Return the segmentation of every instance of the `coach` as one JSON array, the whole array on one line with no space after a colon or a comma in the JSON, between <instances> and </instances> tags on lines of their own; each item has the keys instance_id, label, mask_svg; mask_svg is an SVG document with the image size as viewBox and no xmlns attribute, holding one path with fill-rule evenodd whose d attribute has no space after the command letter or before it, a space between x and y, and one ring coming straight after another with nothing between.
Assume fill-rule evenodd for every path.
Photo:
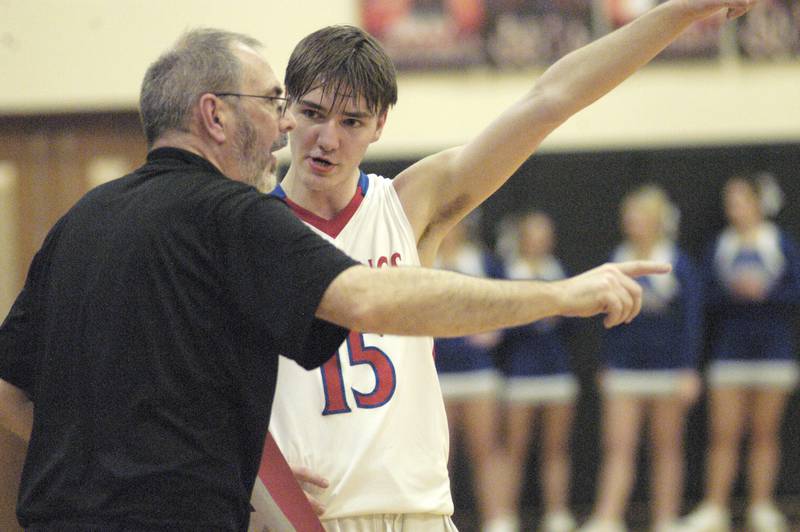
<instances>
[{"instance_id":1,"label":"coach","mask_svg":"<svg viewBox=\"0 0 800 532\"><path fill-rule=\"evenodd\" d=\"M279 351L311 369L325 361L344 339L346 330L313 317L330 280L355 263L307 230L280 202L259 193L249 184L261 179L272 162L271 145L294 124L291 115L284 115L280 84L249 37L219 31L192 31L148 69L141 90L141 114L150 150L146 164L133 173L90 192L53 227L32 263L25 286L0 331L0 376L35 402L32 434L20 489L18 513L21 524L33 530L83 530L145 529L238 530L247 522L249 496L270 414ZM17 432L25 436L25 413L15 416ZM214 95L227 91L258 95L253 98Z\"/></svg>"}]
</instances>

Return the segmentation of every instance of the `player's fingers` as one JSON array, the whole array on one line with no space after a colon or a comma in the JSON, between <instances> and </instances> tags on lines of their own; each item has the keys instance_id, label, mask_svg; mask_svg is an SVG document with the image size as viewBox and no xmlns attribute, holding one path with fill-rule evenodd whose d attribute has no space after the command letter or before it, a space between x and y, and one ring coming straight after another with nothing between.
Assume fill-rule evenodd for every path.
<instances>
[{"instance_id":1,"label":"player's fingers","mask_svg":"<svg viewBox=\"0 0 800 532\"><path fill-rule=\"evenodd\" d=\"M630 306L627 309L627 313L624 319L624 323L630 323L639 313L641 309L642 299L642 287L632 278L624 275L620 275L620 283L630 296L631 302Z\"/></svg>"},{"instance_id":2,"label":"player's fingers","mask_svg":"<svg viewBox=\"0 0 800 532\"><path fill-rule=\"evenodd\" d=\"M748 8L728 8L726 12L726 20L732 20L742 16L748 11Z\"/></svg>"},{"instance_id":3,"label":"player's fingers","mask_svg":"<svg viewBox=\"0 0 800 532\"><path fill-rule=\"evenodd\" d=\"M731 9L749 9L753 7L759 0L727 0L722 4Z\"/></svg>"},{"instance_id":4,"label":"player's fingers","mask_svg":"<svg viewBox=\"0 0 800 532\"><path fill-rule=\"evenodd\" d=\"M627 323L632 319L631 315L636 306L636 287L630 285L631 282L636 283L620 273L618 281L619 281L619 291L620 299L623 305L620 319L620 323Z\"/></svg>"},{"instance_id":5,"label":"player's fingers","mask_svg":"<svg viewBox=\"0 0 800 532\"><path fill-rule=\"evenodd\" d=\"M669 263L650 261L629 261L616 264L617 268L623 273L631 277L638 277L648 275L666 274L670 272L672 268Z\"/></svg>"},{"instance_id":6,"label":"player's fingers","mask_svg":"<svg viewBox=\"0 0 800 532\"><path fill-rule=\"evenodd\" d=\"M611 328L621 323L624 316L624 306L619 293L612 290L610 290L605 297L604 311L606 315L603 321L604 326L607 328Z\"/></svg>"},{"instance_id":7,"label":"player's fingers","mask_svg":"<svg viewBox=\"0 0 800 532\"><path fill-rule=\"evenodd\" d=\"M635 293L634 300L634 304L625 323L629 323L638 316L641 311L642 305L642 292L641 287L636 286L640 289Z\"/></svg>"},{"instance_id":8,"label":"player's fingers","mask_svg":"<svg viewBox=\"0 0 800 532\"><path fill-rule=\"evenodd\" d=\"M326 479L316 474L309 469L303 466L292 467L292 471L298 482L306 482L321 488L328 488L329 483Z\"/></svg>"},{"instance_id":9,"label":"player's fingers","mask_svg":"<svg viewBox=\"0 0 800 532\"><path fill-rule=\"evenodd\" d=\"M729 20L737 18L743 15L749 11L755 4L755 0L730 0L728 3L728 7L726 15L727 19Z\"/></svg>"},{"instance_id":10,"label":"player's fingers","mask_svg":"<svg viewBox=\"0 0 800 532\"><path fill-rule=\"evenodd\" d=\"M315 514L319 516L323 514L325 510L325 506L313 497L306 492L306 496Z\"/></svg>"}]
</instances>

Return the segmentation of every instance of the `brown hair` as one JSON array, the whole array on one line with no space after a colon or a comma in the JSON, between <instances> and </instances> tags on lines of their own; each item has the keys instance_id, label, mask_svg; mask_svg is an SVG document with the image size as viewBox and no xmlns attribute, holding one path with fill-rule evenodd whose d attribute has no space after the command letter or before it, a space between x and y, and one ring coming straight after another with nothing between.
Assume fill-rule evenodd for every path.
<instances>
[{"instance_id":1,"label":"brown hair","mask_svg":"<svg viewBox=\"0 0 800 532\"><path fill-rule=\"evenodd\" d=\"M314 89L322 86L323 94L333 90L335 107L343 98L352 97L357 100L363 97L370 112L376 114L383 113L397 102L396 72L392 62L378 41L368 33L356 27L347 25L337 25L323 28L312 33L300 41L292 53L286 70L285 83L288 96L296 101Z\"/></svg>"}]
</instances>

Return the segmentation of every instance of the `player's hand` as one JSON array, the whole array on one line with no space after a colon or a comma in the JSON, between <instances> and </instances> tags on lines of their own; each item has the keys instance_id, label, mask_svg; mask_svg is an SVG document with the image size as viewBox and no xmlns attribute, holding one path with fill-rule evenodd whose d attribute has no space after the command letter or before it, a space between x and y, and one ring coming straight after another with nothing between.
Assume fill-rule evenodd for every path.
<instances>
[{"instance_id":1,"label":"player's hand","mask_svg":"<svg viewBox=\"0 0 800 532\"><path fill-rule=\"evenodd\" d=\"M560 314L569 317L588 317L605 313L604 326L608 328L624 323L629 323L640 313L642 301L642 288L634 279L641 276L670 273L672 267L668 264L648 261L633 261L618 263L608 263L566 280L555 283L560 302Z\"/></svg>"},{"instance_id":2,"label":"player's hand","mask_svg":"<svg viewBox=\"0 0 800 532\"><path fill-rule=\"evenodd\" d=\"M714 14L723 9L726 9L726 16L728 20L740 17L746 13L756 4L758 0L674 0L683 4L686 8L690 10L697 19L705 18Z\"/></svg>"},{"instance_id":3,"label":"player's hand","mask_svg":"<svg viewBox=\"0 0 800 532\"><path fill-rule=\"evenodd\" d=\"M309 489L314 490L314 488L323 489L329 487L329 482L324 478L316 474L307 468L302 466L299 466L291 468L296 479L302 488L312 508L317 515L323 515L325 508L309 491Z\"/></svg>"}]
</instances>

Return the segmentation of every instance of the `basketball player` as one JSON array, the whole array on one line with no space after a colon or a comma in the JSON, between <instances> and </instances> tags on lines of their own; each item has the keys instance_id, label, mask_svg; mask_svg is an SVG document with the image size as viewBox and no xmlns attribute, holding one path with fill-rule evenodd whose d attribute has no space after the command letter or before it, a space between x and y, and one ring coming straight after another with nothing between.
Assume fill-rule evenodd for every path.
<instances>
[{"instance_id":1,"label":"basketball player","mask_svg":"<svg viewBox=\"0 0 800 532\"><path fill-rule=\"evenodd\" d=\"M680 510L683 487L684 455L683 448L685 417L687 410L700 394L700 381L696 368L701 341L702 303L702 281L690 257L677 246L678 212L663 189L654 185L645 185L629 193L622 202L621 225L625 239L614 251L613 258L658 258L673 265L673 271L667 275L639 279L643 289L643 312L636 321L619 334L609 330L604 336L600 358L605 367L600 382L602 395L603 459L593 516L581 532L611 532L625 529L624 519L635 476L641 429L649 419L650 496L652 511L652 531L661 532L675 530Z\"/></svg>"},{"instance_id":2,"label":"basketball player","mask_svg":"<svg viewBox=\"0 0 800 532\"><path fill-rule=\"evenodd\" d=\"M498 461L502 472L496 485L504 515L485 528L483 532L506 532L519 530L519 501L526 478L525 469L535 428L542 434L538 464L543 510L541 525L535 528L544 532L569 532L575 528L576 522L569 509L569 494L571 470L570 446L575 404L579 389L578 380L571 371L568 352L564 344L565 320L552 318L508 330L500 351L505 380L503 398L505 402L506 423L505 428L506 443L502 459ZM532 210L518 219L500 239L506 238L509 245L501 245L506 265L505 272L508 279L536 279L542 281L556 281L566 277L565 269L554 255L556 233L553 220L544 212Z\"/></svg>"},{"instance_id":3,"label":"basketball player","mask_svg":"<svg viewBox=\"0 0 800 532\"><path fill-rule=\"evenodd\" d=\"M378 42L354 27L327 27L308 36L296 46L286 71L286 86L297 125L290 135L292 159L287 175L275 194L286 199L297 215L313 228L356 259L375 268L432 264L440 241L450 228L503 184L553 130L577 112L602 96L654 57L692 23L727 8L730 17L743 15L755 0L669 0L628 25L563 58L544 73L531 90L464 146L446 150L419 161L391 180L359 170L367 147L380 138L389 110L397 98L394 68ZM309 493L321 503L322 519L329 530L389 530L415 526L425 530L451 530L452 503L447 472L448 449L447 424L431 352L432 338L402 338L352 332L340 349L319 371L307 372L289 361L282 362L271 431L292 466L303 466L327 480L328 488L309 484Z\"/></svg>"}]
</instances>

